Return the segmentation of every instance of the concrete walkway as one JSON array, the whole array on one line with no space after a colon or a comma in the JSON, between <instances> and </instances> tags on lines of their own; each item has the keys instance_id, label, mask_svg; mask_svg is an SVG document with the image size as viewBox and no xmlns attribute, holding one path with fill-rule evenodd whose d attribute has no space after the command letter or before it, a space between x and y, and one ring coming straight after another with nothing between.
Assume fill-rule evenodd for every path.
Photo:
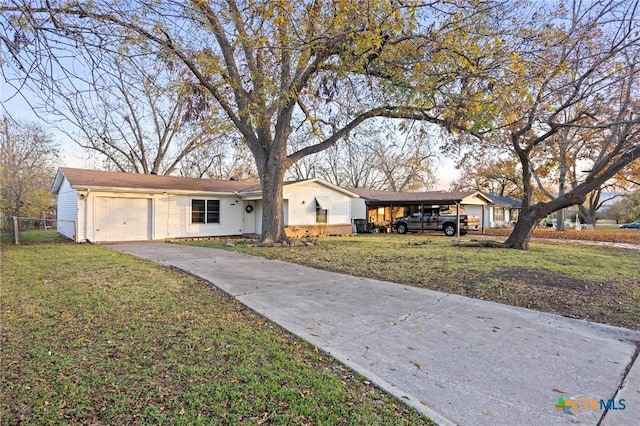
<instances>
[{"instance_id":1,"label":"concrete walkway","mask_svg":"<svg viewBox=\"0 0 640 426\"><path fill-rule=\"evenodd\" d=\"M318 347L441 424L480 425L637 425L640 417L640 361L634 365L640 332L596 324L470 298L319 270L307 267L219 250L166 243L111 244L111 248L179 268L209 281L254 310ZM595 410L576 398L615 399L615 408L622 408L619 399L624 398L625 409ZM555 407L559 397L576 404L567 415Z\"/></svg>"}]
</instances>

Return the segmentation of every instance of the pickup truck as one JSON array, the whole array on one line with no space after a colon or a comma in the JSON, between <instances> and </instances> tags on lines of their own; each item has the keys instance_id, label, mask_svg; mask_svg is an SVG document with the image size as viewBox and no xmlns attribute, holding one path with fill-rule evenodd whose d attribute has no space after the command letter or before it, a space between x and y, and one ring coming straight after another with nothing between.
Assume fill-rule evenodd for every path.
<instances>
[{"instance_id":1,"label":"pickup truck","mask_svg":"<svg viewBox=\"0 0 640 426\"><path fill-rule=\"evenodd\" d=\"M409 216L397 219L394 224L394 229L400 234L404 234L408 232L419 232L423 230L439 231L443 231L445 235L452 237L456 235L456 215L446 214L441 214L437 211L424 212L424 215L419 211ZM475 230L479 229L479 217L462 214L460 216L460 235L464 235L470 230Z\"/></svg>"}]
</instances>

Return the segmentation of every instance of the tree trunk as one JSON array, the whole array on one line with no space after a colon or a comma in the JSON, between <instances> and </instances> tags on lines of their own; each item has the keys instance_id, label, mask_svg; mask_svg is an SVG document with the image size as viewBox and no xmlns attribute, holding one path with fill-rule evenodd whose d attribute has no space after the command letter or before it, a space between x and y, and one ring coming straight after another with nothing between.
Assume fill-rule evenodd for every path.
<instances>
[{"instance_id":1,"label":"tree trunk","mask_svg":"<svg viewBox=\"0 0 640 426\"><path fill-rule=\"evenodd\" d=\"M259 244L268 244L276 242L288 242L284 228L283 195L283 178L271 175L261 178L262 188L262 203L263 207L262 214L262 229L261 236Z\"/></svg>"},{"instance_id":2,"label":"tree trunk","mask_svg":"<svg viewBox=\"0 0 640 426\"><path fill-rule=\"evenodd\" d=\"M591 191L587 196L586 202L578 206L580 214L587 225L588 224L595 226L596 224L596 218L598 209L602 206L600 201L602 194L603 188L601 187L595 190Z\"/></svg>"},{"instance_id":3,"label":"tree trunk","mask_svg":"<svg viewBox=\"0 0 640 426\"><path fill-rule=\"evenodd\" d=\"M543 212L540 205L536 205L522 210L515 225L514 229L504 244L504 247L525 250L529 250L529 243L533 230L537 227L539 223L547 214Z\"/></svg>"},{"instance_id":4,"label":"tree trunk","mask_svg":"<svg viewBox=\"0 0 640 426\"><path fill-rule=\"evenodd\" d=\"M538 225L543 218L552 213L564 208L583 203L585 198L585 194L567 193L562 198L558 198L545 203L538 203L534 205L523 208L517 221L513 231L505 242L503 246L507 248L512 248L528 250L530 238L533 231Z\"/></svg>"},{"instance_id":5,"label":"tree trunk","mask_svg":"<svg viewBox=\"0 0 640 426\"><path fill-rule=\"evenodd\" d=\"M259 168L260 179L262 190L262 230L259 244L267 245L273 243L281 243L290 241L286 235L285 231L284 216L283 191L285 167L276 160L273 159Z\"/></svg>"},{"instance_id":6,"label":"tree trunk","mask_svg":"<svg viewBox=\"0 0 640 426\"><path fill-rule=\"evenodd\" d=\"M579 206L578 206L580 214L580 215L586 224L593 225L595 228L596 222L597 211L591 208L591 206L587 208L581 205Z\"/></svg>"},{"instance_id":7,"label":"tree trunk","mask_svg":"<svg viewBox=\"0 0 640 426\"><path fill-rule=\"evenodd\" d=\"M561 209L556 212L556 231L560 232L565 231L566 212L565 209Z\"/></svg>"}]
</instances>

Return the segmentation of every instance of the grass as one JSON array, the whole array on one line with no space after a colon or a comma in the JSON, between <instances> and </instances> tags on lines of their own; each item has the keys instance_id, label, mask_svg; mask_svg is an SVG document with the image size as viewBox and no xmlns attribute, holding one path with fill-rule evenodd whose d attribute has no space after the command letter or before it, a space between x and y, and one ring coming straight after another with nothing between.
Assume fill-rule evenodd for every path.
<instances>
[{"instance_id":1,"label":"grass","mask_svg":"<svg viewBox=\"0 0 640 426\"><path fill-rule=\"evenodd\" d=\"M428 420L306 343L295 338L207 284L192 277L100 246L65 244L36 244L20 246L2 246L1 379L0 411L3 424L263 424L309 425L354 424L418 425L431 424Z\"/></svg>"},{"instance_id":2,"label":"grass","mask_svg":"<svg viewBox=\"0 0 640 426\"><path fill-rule=\"evenodd\" d=\"M244 242L225 248L225 240L199 241L184 243L221 248L307 265L312 267L447 292L599 322L640 330L640 251L577 245L565 243L533 242L529 251L508 249L461 247L454 246L451 239L437 235L383 235L377 234L351 237L330 237L321 239L317 245L291 248L270 248L254 247Z\"/></svg>"},{"instance_id":3,"label":"grass","mask_svg":"<svg viewBox=\"0 0 640 426\"><path fill-rule=\"evenodd\" d=\"M23 229L19 231L19 243L22 244L45 243L50 243L69 242L69 239L59 234L55 228L51 228L46 230L42 228ZM3 244L15 244L15 237L13 229L7 228L8 229L3 229L0 235L0 242Z\"/></svg>"}]
</instances>

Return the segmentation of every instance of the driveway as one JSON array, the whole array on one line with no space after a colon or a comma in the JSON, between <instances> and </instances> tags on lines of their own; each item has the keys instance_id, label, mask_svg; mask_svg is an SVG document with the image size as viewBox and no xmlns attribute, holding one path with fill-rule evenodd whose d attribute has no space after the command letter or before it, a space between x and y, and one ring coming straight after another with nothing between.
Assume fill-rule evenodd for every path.
<instances>
[{"instance_id":1,"label":"driveway","mask_svg":"<svg viewBox=\"0 0 640 426\"><path fill-rule=\"evenodd\" d=\"M636 425L640 416L640 368L635 363L640 332L582 321L434 291L324 271L293 264L219 250L166 243L133 243L109 245L114 249L178 268L209 281L244 304L326 352L441 424L482 425ZM556 408L560 400L572 404L566 411ZM610 408L600 410L599 400ZM594 406L584 398L597 400Z\"/></svg>"}]
</instances>

